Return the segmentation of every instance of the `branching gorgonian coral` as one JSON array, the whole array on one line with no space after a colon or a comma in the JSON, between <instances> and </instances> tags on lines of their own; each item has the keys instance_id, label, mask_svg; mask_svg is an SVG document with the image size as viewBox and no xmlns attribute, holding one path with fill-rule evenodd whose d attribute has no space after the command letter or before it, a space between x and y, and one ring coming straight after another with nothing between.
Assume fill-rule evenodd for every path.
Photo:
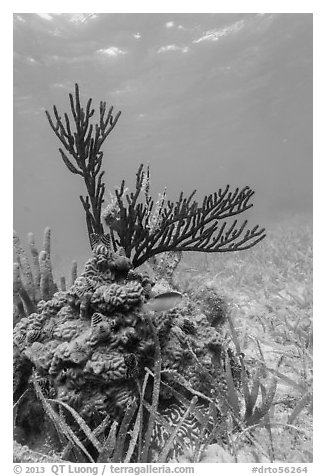
<instances>
[{"instance_id":1,"label":"branching gorgonian coral","mask_svg":"<svg viewBox=\"0 0 326 476\"><path fill-rule=\"evenodd\" d=\"M95 110L91 108L92 99L89 99L85 109L80 105L79 86L75 83L75 97L71 94L69 94L71 109L73 117L71 121L67 113L64 113L64 122L57 110L56 106L53 107L55 122L47 110L46 114L52 129L63 145L65 150L74 160L70 160L62 148L58 148L65 164L72 173L82 176L86 186L88 194L86 197L80 196L86 215L86 219L89 236L93 233L102 233L103 229L100 218L105 186L102 182L104 171L101 171L103 154L101 150L102 145L114 128L118 120L121 113L120 111L113 117L113 106L106 113L106 103L101 101L100 104L100 121L94 125L90 122Z\"/></svg>"},{"instance_id":2,"label":"branching gorgonian coral","mask_svg":"<svg viewBox=\"0 0 326 476\"><path fill-rule=\"evenodd\" d=\"M80 105L79 89L76 83L75 88L75 97L69 94L74 127L66 112L62 119L54 105L54 122L47 110L46 112L51 128L74 161L70 161L63 149L59 148L63 160L70 171L83 177L88 193L86 197L80 197L86 214L86 220L90 242L92 234L102 235L104 231L101 218L108 224L112 245L115 251L120 247L124 248L127 257L132 259L133 266L138 267L150 258L160 253L189 251L216 252L239 251L253 247L265 237L265 230L256 225L253 229L247 228L247 220L240 224L236 219L228 224L227 220L246 211L253 206L250 200L254 193L249 186L231 191L229 185L212 194L206 195L201 206L194 198L195 190L187 197L181 192L178 200L174 202L167 200L165 189L156 202L150 195L150 178L149 167L146 172L141 164L136 175L135 192L127 192L124 179L103 214L102 205L104 201L105 185L102 181L104 171L101 171L103 154L101 148L105 140L114 128L120 115L120 111L113 117L113 106L106 114L106 102L100 102L100 122L94 126L89 122L94 113L89 99L85 109Z\"/></svg>"},{"instance_id":3,"label":"branching gorgonian coral","mask_svg":"<svg viewBox=\"0 0 326 476\"><path fill-rule=\"evenodd\" d=\"M251 208L253 204L249 202L254 192L247 186L242 189L238 188L232 192L229 186L205 197L201 206L194 199L195 191L185 198L182 191L176 203L166 199L165 190L156 202L150 195L149 178L149 167L145 172L142 164L138 170L136 178L136 187L134 192L127 193L124 180L116 193L115 206L106 208L101 216L109 227L113 243L124 248L127 256L132 258L133 267L138 267L154 255L165 252L199 251L204 252L221 252L245 250L254 246L265 237L265 229L256 226L251 229L247 229L247 220L240 224L235 218L229 225L227 219L242 213ZM143 200L142 191L145 196Z\"/></svg>"}]
</instances>

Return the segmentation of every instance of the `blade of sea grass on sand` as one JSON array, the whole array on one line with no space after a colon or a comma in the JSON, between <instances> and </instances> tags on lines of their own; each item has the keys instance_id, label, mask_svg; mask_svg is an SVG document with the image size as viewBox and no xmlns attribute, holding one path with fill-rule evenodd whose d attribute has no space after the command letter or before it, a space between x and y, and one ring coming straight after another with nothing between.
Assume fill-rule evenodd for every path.
<instances>
[{"instance_id":1,"label":"blade of sea grass on sand","mask_svg":"<svg viewBox=\"0 0 326 476\"><path fill-rule=\"evenodd\" d=\"M99 452L101 449L101 445L100 443L94 435L93 431L90 428L81 416L74 409L64 402L54 399L47 399L47 401L60 405L70 412L70 413L83 431L89 440Z\"/></svg>"},{"instance_id":2,"label":"blade of sea grass on sand","mask_svg":"<svg viewBox=\"0 0 326 476\"><path fill-rule=\"evenodd\" d=\"M197 391L193 389L188 381L179 373L173 369L165 369L162 371L162 375L168 375L168 376L173 378L175 381L183 386L188 390L194 395L202 398L208 402L214 403L214 401L209 397L201 392Z\"/></svg>"},{"instance_id":3,"label":"blade of sea grass on sand","mask_svg":"<svg viewBox=\"0 0 326 476\"><path fill-rule=\"evenodd\" d=\"M148 457L151 440L154 427L155 423L155 414L157 411L159 400L160 389L161 373L161 353L160 344L156 330L154 326L151 318L152 314L148 312L144 314L153 336L155 344L154 365L154 377L152 397L152 410L154 410L150 414L146 431L144 447L142 451L141 460L142 463L148 462Z\"/></svg>"},{"instance_id":4,"label":"blade of sea grass on sand","mask_svg":"<svg viewBox=\"0 0 326 476\"><path fill-rule=\"evenodd\" d=\"M54 411L50 404L44 396L41 389L40 385L38 383L33 372L32 378L32 382L36 391L36 394L40 400L45 411L47 415L52 421L58 433L60 439L64 436L81 450L89 459L89 461L94 462L93 458L86 449L83 444L57 412Z\"/></svg>"},{"instance_id":5,"label":"blade of sea grass on sand","mask_svg":"<svg viewBox=\"0 0 326 476\"><path fill-rule=\"evenodd\" d=\"M246 406L250 405L251 400L250 395L248 378L247 375L244 361L243 354L241 350L240 342L232 319L230 313L228 313L227 317L232 339L236 349L237 356L240 361L241 369L241 383L245 400Z\"/></svg>"},{"instance_id":6,"label":"blade of sea grass on sand","mask_svg":"<svg viewBox=\"0 0 326 476\"><path fill-rule=\"evenodd\" d=\"M206 415L204 415L203 422L201 425L199 437L198 438L195 442L195 447L193 453L193 462L199 462L201 455L205 445L204 444L208 438L206 437L208 436L205 437L207 431L211 420L214 421L212 417L212 412L214 415L214 405L210 404ZM210 434L212 430L213 429L210 429Z\"/></svg>"},{"instance_id":7,"label":"blade of sea grass on sand","mask_svg":"<svg viewBox=\"0 0 326 476\"><path fill-rule=\"evenodd\" d=\"M252 378L253 382L252 381L251 389L249 393L249 398L247 402L246 401L245 420L247 420L252 414L252 413L257 401L260 385L261 375L262 375L261 371L261 367L259 366Z\"/></svg>"},{"instance_id":8,"label":"blade of sea grass on sand","mask_svg":"<svg viewBox=\"0 0 326 476\"><path fill-rule=\"evenodd\" d=\"M141 455L142 434L143 416L143 405L145 392L148 381L149 373L148 375L148 371L145 375L143 383L141 390L140 389L140 385L138 381L138 385L140 396L139 408L133 430L131 434L131 438L127 453L125 458L123 462L125 463L129 463L132 456L138 439L139 440L138 457L138 461L140 461Z\"/></svg>"},{"instance_id":9,"label":"blade of sea grass on sand","mask_svg":"<svg viewBox=\"0 0 326 476\"><path fill-rule=\"evenodd\" d=\"M292 424L299 415L307 405L311 402L312 402L312 396L310 391L307 391L301 398L294 408L292 412L288 417L288 424Z\"/></svg>"},{"instance_id":10,"label":"blade of sea grass on sand","mask_svg":"<svg viewBox=\"0 0 326 476\"><path fill-rule=\"evenodd\" d=\"M226 351L225 356L226 375L227 391L227 396L229 405L231 406L234 413L237 417L239 420L240 416L240 403L234 383L232 373L229 357L227 352Z\"/></svg>"},{"instance_id":11,"label":"blade of sea grass on sand","mask_svg":"<svg viewBox=\"0 0 326 476\"><path fill-rule=\"evenodd\" d=\"M110 429L109 434L105 441L104 442L100 452L98 456L97 463L104 463L109 462L112 455L114 451L116 444L117 434L118 422L114 421L111 426Z\"/></svg>"},{"instance_id":12,"label":"blade of sea grass on sand","mask_svg":"<svg viewBox=\"0 0 326 476\"><path fill-rule=\"evenodd\" d=\"M180 402L185 408L188 408L190 404L190 401L174 388L163 380L161 380L161 386L166 387ZM210 398L199 392L197 392L193 389L192 388L188 382L187 381L188 386L185 388L195 395L199 397L204 396L209 403L213 405L218 409L218 407L217 403L210 399ZM198 409L194 408L193 411L194 416L196 417L200 424L204 423L203 422L203 419L202 414ZM145 370L147 370L149 374L153 376L152 372L148 369ZM161 374L166 373L166 370L162 370Z\"/></svg>"},{"instance_id":13,"label":"blade of sea grass on sand","mask_svg":"<svg viewBox=\"0 0 326 476\"><path fill-rule=\"evenodd\" d=\"M112 457L112 462L120 463L123 457L123 453L125 448L126 438L129 427L138 405L137 401L134 401L128 405L121 423L118 434L116 443L115 450Z\"/></svg>"}]
</instances>

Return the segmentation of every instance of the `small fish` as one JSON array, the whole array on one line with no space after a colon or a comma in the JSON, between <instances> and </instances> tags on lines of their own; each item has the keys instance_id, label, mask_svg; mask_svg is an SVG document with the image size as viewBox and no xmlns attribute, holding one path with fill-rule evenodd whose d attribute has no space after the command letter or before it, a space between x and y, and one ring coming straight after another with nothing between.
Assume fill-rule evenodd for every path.
<instances>
[{"instance_id":1,"label":"small fish","mask_svg":"<svg viewBox=\"0 0 326 476\"><path fill-rule=\"evenodd\" d=\"M166 292L158 295L152 298L143 305L148 310L156 312L160 312L169 310L173 308L180 302L183 297L181 293L174 291L169 291L171 292Z\"/></svg>"}]
</instances>

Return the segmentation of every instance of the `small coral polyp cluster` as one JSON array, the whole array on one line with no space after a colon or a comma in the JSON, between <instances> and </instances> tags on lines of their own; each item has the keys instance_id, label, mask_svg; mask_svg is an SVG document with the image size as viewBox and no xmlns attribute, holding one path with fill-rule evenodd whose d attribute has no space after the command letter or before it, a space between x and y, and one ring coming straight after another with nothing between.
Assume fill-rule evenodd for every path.
<instances>
[{"instance_id":1,"label":"small coral polyp cluster","mask_svg":"<svg viewBox=\"0 0 326 476\"><path fill-rule=\"evenodd\" d=\"M136 272L122 250L114 252L102 242L93 247L93 257L87 261L83 272L68 290L56 292L51 300L39 302L35 313L21 319L14 329L14 341L16 348L16 379L19 386L19 369L28 362L35 368L38 380L45 396L70 404L92 428L107 415L119 421L130 403L139 399L139 385L148 369L154 370L155 340L147 319L146 303L155 292L155 284L148 275ZM167 312L150 314L161 348L162 370L174 370L183 376L195 391L210 392L212 383L195 361L211 375L213 371L211 356L221 351L221 337L217 327L212 327L208 319L193 302L184 299L179 306ZM171 391L161 388L159 408L167 410L173 400Z\"/></svg>"}]
</instances>

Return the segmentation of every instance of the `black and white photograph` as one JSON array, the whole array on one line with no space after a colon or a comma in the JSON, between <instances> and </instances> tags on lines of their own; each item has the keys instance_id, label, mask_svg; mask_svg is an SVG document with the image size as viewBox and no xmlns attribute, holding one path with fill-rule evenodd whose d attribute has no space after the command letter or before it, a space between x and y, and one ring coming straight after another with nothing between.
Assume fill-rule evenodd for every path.
<instances>
[{"instance_id":1,"label":"black and white photograph","mask_svg":"<svg viewBox=\"0 0 326 476\"><path fill-rule=\"evenodd\" d=\"M313 96L313 13L217 13L151 13L145 13L13 13L13 440L13 470L52 462L52 475L61 464L73 472L95 474L107 464L179 466L179 472L194 472L197 463L250 463L253 469L273 465L305 474L313 461Z\"/></svg>"}]
</instances>

